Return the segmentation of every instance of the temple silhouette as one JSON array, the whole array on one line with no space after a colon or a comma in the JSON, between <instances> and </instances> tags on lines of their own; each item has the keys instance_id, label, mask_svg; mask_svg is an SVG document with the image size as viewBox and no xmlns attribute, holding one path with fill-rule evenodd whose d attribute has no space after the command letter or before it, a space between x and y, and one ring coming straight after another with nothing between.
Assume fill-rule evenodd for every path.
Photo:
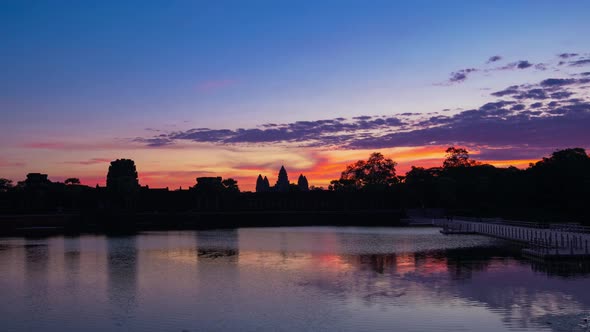
<instances>
[{"instance_id":1,"label":"temple silhouette","mask_svg":"<svg viewBox=\"0 0 590 332\"><path fill-rule=\"evenodd\" d=\"M193 186L184 189L154 188L140 184L138 167L132 159L116 159L111 162L106 173L106 186L89 186L80 184L79 179L69 178L62 182L51 181L48 175L40 172L27 174L26 179L14 185L9 179L0 178L0 233L23 232L54 229L80 230L129 229L157 229L301 225L399 225L411 210L428 209L453 215L501 217L555 222L562 221L588 223L590 212L585 206L590 195L590 158L583 148L558 150L523 170L514 167L500 168L470 160L466 149L448 148L449 155L441 167L414 167L403 176L395 174L395 163L374 152L367 161L362 160L348 166L339 179L332 181L328 189L310 187L306 176L300 173L296 183L291 183L285 166L280 167L272 187L267 176L258 175L255 192L241 191L236 180L219 176L197 177Z\"/></svg>"},{"instance_id":2,"label":"temple silhouette","mask_svg":"<svg viewBox=\"0 0 590 332\"><path fill-rule=\"evenodd\" d=\"M270 186L268 178L259 174L256 183L256 193L269 192L286 192L298 190L299 191L309 191L309 186L307 178L302 174L300 174L297 184L290 184L287 172L284 166L281 167L278 173L277 180L274 186Z\"/></svg>"}]
</instances>

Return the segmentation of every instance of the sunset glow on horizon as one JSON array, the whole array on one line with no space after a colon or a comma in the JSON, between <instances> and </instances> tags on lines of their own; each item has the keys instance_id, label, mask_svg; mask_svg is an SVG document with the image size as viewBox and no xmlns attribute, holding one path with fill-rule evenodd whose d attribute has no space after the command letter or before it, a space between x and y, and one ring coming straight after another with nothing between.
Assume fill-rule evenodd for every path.
<instances>
[{"instance_id":1,"label":"sunset glow on horizon","mask_svg":"<svg viewBox=\"0 0 590 332\"><path fill-rule=\"evenodd\" d=\"M0 177L20 182L31 172L47 173L53 182L76 176L86 186L104 185L110 160L125 158L135 160L141 184L152 188L187 189L202 175L237 179L241 191L254 191L257 175L262 174L274 185L279 168L284 165L292 183L303 173L311 186L326 188L349 164L366 159L375 151L397 162L397 175L403 175L413 167L441 167L447 146L466 147L474 160L496 166L524 168L559 149L578 147L590 149L590 47L583 32L590 31L589 2L503 2L491 4L476 2L335 2L279 4L271 2L241 3L184 3L171 6L165 2L102 2L91 7L79 3L21 2L0 4L0 30L5 37L0 62L0 148Z\"/></svg>"}]
</instances>

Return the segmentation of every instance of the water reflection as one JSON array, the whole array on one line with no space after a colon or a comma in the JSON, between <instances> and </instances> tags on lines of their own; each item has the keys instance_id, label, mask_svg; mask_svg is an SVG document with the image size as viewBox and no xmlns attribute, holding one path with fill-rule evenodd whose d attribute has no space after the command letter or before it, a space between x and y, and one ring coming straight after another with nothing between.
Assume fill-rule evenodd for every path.
<instances>
[{"instance_id":1,"label":"water reflection","mask_svg":"<svg viewBox=\"0 0 590 332\"><path fill-rule=\"evenodd\" d=\"M108 296L112 318L118 326L124 325L126 321L132 318L137 305L136 297L137 287L137 274L138 252L136 245L137 239L134 235L127 237L111 237L107 238Z\"/></svg>"},{"instance_id":2,"label":"water reflection","mask_svg":"<svg viewBox=\"0 0 590 332\"><path fill-rule=\"evenodd\" d=\"M31 239L27 238L24 242L25 262L25 296L26 306L29 310L29 314L32 320L43 319L49 306L49 300L48 291L49 284L48 280L49 276L48 272L49 252L48 246L38 239Z\"/></svg>"},{"instance_id":3,"label":"water reflection","mask_svg":"<svg viewBox=\"0 0 590 332\"><path fill-rule=\"evenodd\" d=\"M237 262L239 255L239 248L238 231L234 229L230 230L219 231L215 230L211 231L202 231L196 232L196 245L199 260L213 260L221 258L226 258L225 261L232 262Z\"/></svg>"},{"instance_id":4,"label":"water reflection","mask_svg":"<svg viewBox=\"0 0 590 332\"><path fill-rule=\"evenodd\" d=\"M580 319L590 311L590 292L585 291L590 280L588 266L583 264L550 266L520 258L518 250L495 240L481 237L443 237L434 230L422 229L310 228L269 228L180 232L157 232L125 237L74 237L43 239L0 240L1 290L5 297L4 304L0 304L0 322L6 331L59 328L66 332L83 330L172 331L221 330L225 331L326 330L352 331L367 330L434 331L476 330L481 331L575 331Z\"/></svg>"},{"instance_id":5,"label":"water reflection","mask_svg":"<svg viewBox=\"0 0 590 332\"><path fill-rule=\"evenodd\" d=\"M78 237L64 237L63 241L64 243L64 249L63 253L64 257L64 263L65 287L71 292L77 292L78 290L80 274L80 255L81 257L80 238Z\"/></svg>"}]
</instances>

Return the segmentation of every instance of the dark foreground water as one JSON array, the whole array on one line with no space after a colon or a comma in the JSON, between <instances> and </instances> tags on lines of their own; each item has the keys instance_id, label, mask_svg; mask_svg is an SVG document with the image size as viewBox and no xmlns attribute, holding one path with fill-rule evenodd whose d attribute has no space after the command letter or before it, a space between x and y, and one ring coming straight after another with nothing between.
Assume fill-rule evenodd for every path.
<instances>
[{"instance_id":1,"label":"dark foreground water","mask_svg":"<svg viewBox=\"0 0 590 332\"><path fill-rule=\"evenodd\" d=\"M497 240L476 236L442 236L433 228L363 228L308 227L304 228L267 228L209 231L155 232L125 237L88 236L35 239L11 238L0 239L0 331L377 331L584 331L582 318L590 315L590 279L587 266L547 266L519 258L518 251Z\"/></svg>"}]
</instances>

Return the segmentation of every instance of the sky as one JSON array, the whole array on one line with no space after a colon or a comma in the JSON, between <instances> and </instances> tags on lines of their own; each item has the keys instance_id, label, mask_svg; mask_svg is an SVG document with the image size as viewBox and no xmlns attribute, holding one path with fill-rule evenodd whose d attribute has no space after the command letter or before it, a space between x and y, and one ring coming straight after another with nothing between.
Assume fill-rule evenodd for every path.
<instances>
[{"instance_id":1,"label":"sky","mask_svg":"<svg viewBox=\"0 0 590 332\"><path fill-rule=\"evenodd\" d=\"M7 0L0 3L0 177L21 181L30 172L46 173L53 182L76 176L86 185L104 185L109 162L122 157L135 160L141 184L153 187L186 188L195 184L198 176L218 176L237 179L241 190L253 190L259 173L275 183L279 168L284 165L293 183L303 173L311 185L324 188L350 164L378 151L397 162L400 176L413 166L440 166L447 146L466 147L474 159L502 167L514 166L522 168L556 150L571 147L590 148L590 2L586 1L208 1L45 1Z\"/></svg>"}]
</instances>

